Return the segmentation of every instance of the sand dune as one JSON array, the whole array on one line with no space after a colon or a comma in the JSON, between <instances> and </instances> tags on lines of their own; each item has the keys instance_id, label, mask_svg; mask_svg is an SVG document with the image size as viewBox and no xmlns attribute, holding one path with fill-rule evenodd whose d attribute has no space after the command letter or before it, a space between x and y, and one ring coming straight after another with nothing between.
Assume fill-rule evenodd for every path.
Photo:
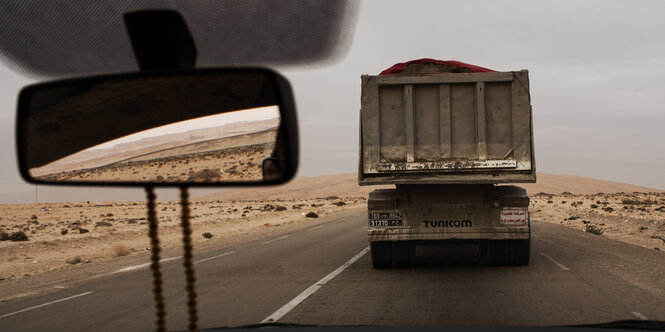
<instances>
[{"instance_id":1,"label":"sand dune","mask_svg":"<svg viewBox=\"0 0 665 332\"><path fill-rule=\"evenodd\" d=\"M538 172L537 175L537 183L533 184L523 184L519 185L526 189L528 193L532 195L540 192L544 192L556 194L564 192L569 192L575 194L615 193L623 192L627 193L638 192L665 192L662 189L652 188L630 184L609 181L580 176L542 173Z\"/></svg>"},{"instance_id":2,"label":"sand dune","mask_svg":"<svg viewBox=\"0 0 665 332\"><path fill-rule=\"evenodd\" d=\"M245 200L268 199L279 197L283 199L307 199L330 196L351 197L366 197L370 191L379 188L388 188L392 186L358 186L356 173L297 178L284 185L274 187L254 188L246 188L227 190L194 198L199 201L234 200ZM602 192L606 193L627 192L663 192L663 190L639 186L572 175L562 175L543 173L538 173L538 182L534 184L519 184L527 189L528 193L532 195L541 192L556 194L564 192L569 192L575 194L592 194Z\"/></svg>"}]
</instances>

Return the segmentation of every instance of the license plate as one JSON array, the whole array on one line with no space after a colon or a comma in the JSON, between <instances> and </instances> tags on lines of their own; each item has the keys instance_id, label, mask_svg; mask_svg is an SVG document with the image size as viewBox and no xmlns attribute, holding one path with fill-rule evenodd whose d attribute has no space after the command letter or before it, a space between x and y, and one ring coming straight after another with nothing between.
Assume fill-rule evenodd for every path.
<instances>
[{"instance_id":1,"label":"license plate","mask_svg":"<svg viewBox=\"0 0 665 332\"><path fill-rule=\"evenodd\" d=\"M398 226L402 226L402 217L401 212L369 212L369 227L379 227Z\"/></svg>"}]
</instances>

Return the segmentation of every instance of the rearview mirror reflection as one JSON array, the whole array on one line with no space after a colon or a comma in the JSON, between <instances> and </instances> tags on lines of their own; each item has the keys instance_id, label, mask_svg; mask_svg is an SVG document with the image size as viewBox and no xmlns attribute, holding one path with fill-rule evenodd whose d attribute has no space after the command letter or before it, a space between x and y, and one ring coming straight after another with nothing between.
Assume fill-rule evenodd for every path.
<instances>
[{"instance_id":1,"label":"rearview mirror reflection","mask_svg":"<svg viewBox=\"0 0 665 332\"><path fill-rule=\"evenodd\" d=\"M279 123L279 109L275 106L265 107L220 114L184 121L147 130L110 141L81 151L43 166L30 169L30 176L48 182L164 182L175 183L198 182L231 182L254 181L259 182L263 180L263 161L271 156L274 149Z\"/></svg>"},{"instance_id":2,"label":"rearview mirror reflection","mask_svg":"<svg viewBox=\"0 0 665 332\"><path fill-rule=\"evenodd\" d=\"M170 74L143 73L87 78L35 85L25 88L20 94L17 133L19 161L22 174L29 182L56 184L182 185L282 183L293 176L297 162L297 135L291 90L286 80L274 72L263 69L234 69L230 70L203 70Z\"/></svg>"}]
</instances>

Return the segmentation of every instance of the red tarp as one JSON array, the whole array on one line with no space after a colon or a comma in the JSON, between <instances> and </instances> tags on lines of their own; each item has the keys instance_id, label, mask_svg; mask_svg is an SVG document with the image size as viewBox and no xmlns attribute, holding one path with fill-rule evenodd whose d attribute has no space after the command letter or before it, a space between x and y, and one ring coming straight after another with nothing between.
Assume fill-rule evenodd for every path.
<instances>
[{"instance_id":1,"label":"red tarp","mask_svg":"<svg viewBox=\"0 0 665 332\"><path fill-rule=\"evenodd\" d=\"M379 75L388 75L398 73L405 69L408 65L414 63L418 63L425 64L430 63L443 65L457 67L464 67L469 69L473 72L496 72L490 69L452 60L448 61L436 60L434 59L424 58L422 59L414 60L402 63L398 63L387 69L381 72Z\"/></svg>"}]
</instances>

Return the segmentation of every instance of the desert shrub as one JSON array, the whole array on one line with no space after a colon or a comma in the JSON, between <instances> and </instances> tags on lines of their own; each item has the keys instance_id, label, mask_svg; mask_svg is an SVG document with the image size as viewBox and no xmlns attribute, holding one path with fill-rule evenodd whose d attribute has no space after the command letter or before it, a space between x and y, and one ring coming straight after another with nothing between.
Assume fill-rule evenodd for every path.
<instances>
[{"instance_id":1,"label":"desert shrub","mask_svg":"<svg viewBox=\"0 0 665 332\"><path fill-rule=\"evenodd\" d=\"M110 250L112 258L113 257L117 257L126 256L130 254L131 253L131 249L126 245L122 244L117 244L112 246Z\"/></svg>"},{"instance_id":2,"label":"desert shrub","mask_svg":"<svg viewBox=\"0 0 665 332\"><path fill-rule=\"evenodd\" d=\"M585 225L583 229L586 232L597 235L602 235L604 231L603 229L592 225Z\"/></svg>"},{"instance_id":3,"label":"desert shrub","mask_svg":"<svg viewBox=\"0 0 665 332\"><path fill-rule=\"evenodd\" d=\"M195 172L189 176L188 180L195 180L212 181L213 179L221 177L222 175L221 171L217 169L204 169L199 171Z\"/></svg>"},{"instance_id":4,"label":"desert shrub","mask_svg":"<svg viewBox=\"0 0 665 332\"><path fill-rule=\"evenodd\" d=\"M13 241L28 241L28 238L26 234L22 231L18 231L9 235L8 240Z\"/></svg>"},{"instance_id":5,"label":"desert shrub","mask_svg":"<svg viewBox=\"0 0 665 332\"><path fill-rule=\"evenodd\" d=\"M308 218L318 218L318 214L314 212L310 212L305 215Z\"/></svg>"}]
</instances>

